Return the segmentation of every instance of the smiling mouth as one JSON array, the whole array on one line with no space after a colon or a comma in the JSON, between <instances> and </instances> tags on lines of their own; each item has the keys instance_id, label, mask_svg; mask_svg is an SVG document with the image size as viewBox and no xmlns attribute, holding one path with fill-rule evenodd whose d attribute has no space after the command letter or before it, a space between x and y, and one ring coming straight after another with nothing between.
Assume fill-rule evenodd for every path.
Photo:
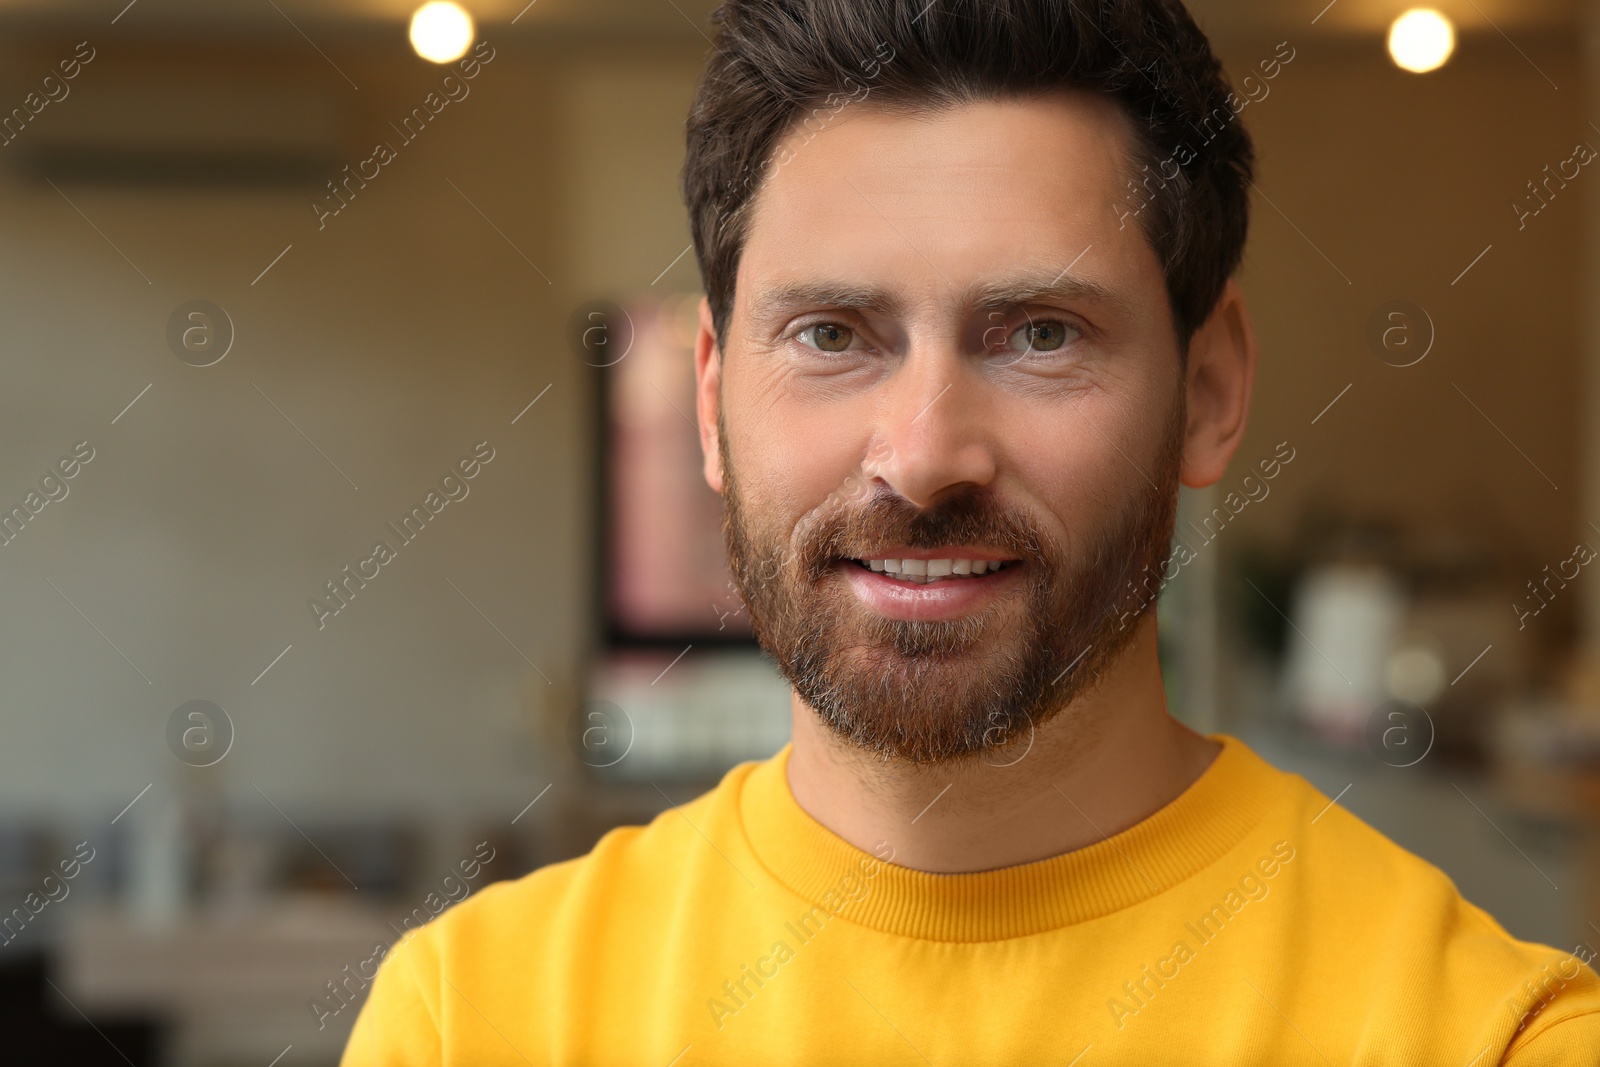
<instances>
[{"instance_id":1,"label":"smiling mouth","mask_svg":"<svg viewBox=\"0 0 1600 1067\"><path fill-rule=\"evenodd\" d=\"M980 560L957 558L927 559L892 558L852 558L845 561L892 579L912 584L926 584L983 577L1019 565L1021 560Z\"/></svg>"}]
</instances>

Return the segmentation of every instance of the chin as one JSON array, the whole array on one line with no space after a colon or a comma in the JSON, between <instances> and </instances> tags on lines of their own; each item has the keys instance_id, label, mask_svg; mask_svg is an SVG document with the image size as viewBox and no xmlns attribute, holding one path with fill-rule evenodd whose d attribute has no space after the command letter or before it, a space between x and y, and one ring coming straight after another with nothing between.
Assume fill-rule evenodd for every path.
<instances>
[{"instance_id":1,"label":"chin","mask_svg":"<svg viewBox=\"0 0 1600 1067\"><path fill-rule=\"evenodd\" d=\"M1048 687L1041 683L1040 657L1033 655L1012 627L992 619L961 619L968 632L954 635L950 623L892 623L890 634L882 634L886 620L876 619L865 634L858 625L841 625L810 643L783 668L790 683L835 735L858 749L886 758L928 766L965 761L1002 748L1009 740L1026 733L1041 715L1039 705Z\"/></svg>"}]
</instances>

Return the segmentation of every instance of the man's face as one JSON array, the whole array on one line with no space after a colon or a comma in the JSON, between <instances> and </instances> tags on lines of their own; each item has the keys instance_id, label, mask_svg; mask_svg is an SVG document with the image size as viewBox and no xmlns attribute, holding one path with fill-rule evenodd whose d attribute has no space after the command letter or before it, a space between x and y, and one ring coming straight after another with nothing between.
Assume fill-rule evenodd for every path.
<instances>
[{"instance_id":1,"label":"man's face","mask_svg":"<svg viewBox=\"0 0 1600 1067\"><path fill-rule=\"evenodd\" d=\"M1171 538L1184 430L1183 376L1160 263L1134 223L1118 226L1130 144L1127 122L1107 99L1076 93L969 105L913 116L854 104L819 133L790 135L753 204L729 327L717 363L702 380L702 415L714 410L718 447L707 478L724 496L730 562L761 642L808 705L845 739L882 755L926 763L965 758L1015 737L1059 711L1132 639L1130 611L1147 604Z\"/></svg>"}]
</instances>

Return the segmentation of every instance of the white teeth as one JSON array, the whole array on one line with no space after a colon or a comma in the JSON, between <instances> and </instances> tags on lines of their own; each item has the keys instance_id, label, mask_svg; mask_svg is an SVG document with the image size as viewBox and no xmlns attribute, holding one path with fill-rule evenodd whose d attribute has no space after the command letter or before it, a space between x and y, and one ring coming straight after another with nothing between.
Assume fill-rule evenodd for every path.
<instances>
[{"instance_id":1,"label":"white teeth","mask_svg":"<svg viewBox=\"0 0 1600 1067\"><path fill-rule=\"evenodd\" d=\"M873 571L895 576L902 580L919 584L959 577L978 576L1001 569L1004 564L1000 561L960 559L900 559L887 558L858 560Z\"/></svg>"}]
</instances>

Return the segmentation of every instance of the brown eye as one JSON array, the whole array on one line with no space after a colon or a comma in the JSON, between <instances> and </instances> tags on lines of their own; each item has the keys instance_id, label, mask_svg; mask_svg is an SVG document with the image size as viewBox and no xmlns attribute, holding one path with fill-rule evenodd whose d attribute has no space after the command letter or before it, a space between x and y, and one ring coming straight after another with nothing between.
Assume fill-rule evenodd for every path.
<instances>
[{"instance_id":1,"label":"brown eye","mask_svg":"<svg viewBox=\"0 0 1600 1067\"><path fill-rule=\"evenodd\" d=\"M854 337L854 331L837 323L823 323L805 328L800 336L811 335L815 347L824 352L840 352L848 350Z\"/></svg>"}]
</instances>

